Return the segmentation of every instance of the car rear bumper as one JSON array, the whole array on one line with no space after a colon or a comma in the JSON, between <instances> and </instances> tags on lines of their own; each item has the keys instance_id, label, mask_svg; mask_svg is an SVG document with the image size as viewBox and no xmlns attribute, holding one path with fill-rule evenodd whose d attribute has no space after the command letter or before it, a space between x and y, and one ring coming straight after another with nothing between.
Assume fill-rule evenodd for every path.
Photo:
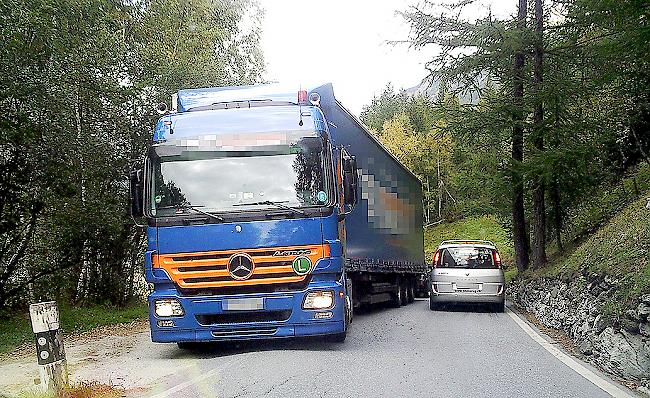
<instances>
[{"instance_id":1,"label":"car rear bumper","mask_svg":"<svg viewBox=\"0 0 650 398\"><path fill-rule=\"evenodd\" d=\"M505 294L498 294L470 293L464 292L442 293L435 293L431 292L430 296L431 302L448 303L501 303L505 301Z\"/></svg>"}]
</instances>

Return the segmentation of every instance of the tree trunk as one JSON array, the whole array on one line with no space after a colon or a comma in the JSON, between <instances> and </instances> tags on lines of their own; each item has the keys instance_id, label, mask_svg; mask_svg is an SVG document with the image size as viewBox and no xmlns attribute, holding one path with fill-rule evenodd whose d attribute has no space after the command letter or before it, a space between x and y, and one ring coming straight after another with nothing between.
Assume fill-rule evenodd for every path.
<instances>
[{"instance_id":1,"label":"tree trunk","mask_svg":"<svg viewBox=\"0 0 650 398\"><path fill-rule=\"evenodd\" d=\"M437 154L437 170L438 192L438 220L442 219L441 211L442 207L442 183L441 179L440 162L440 151L438 147Z\"/></svg>"},{"instance_id":2,"label":"tree trunk","mask_svg":"<svg viewBox=\"0 0 650 398\"><path fill-rule=\"evenodd\" d=\"M513 115L512 146L512 174L513 194L512 198L513 204L512 214L513 220L513 237L516 256L516 266L519 271L523 271L528 267L529 261L529 239L526 231L526 227L524 203L524 186L522 177L518 169L523 161L523 152L524 136L523 121L524 117L523 112L523 96L524 92L523 79L525 57L523 49L516 53L514 65L513 94L513 100L515 108ZM527 0L519 0L518 19L518 25L521 30L525 29L527 9Z\"/></svg>"},{"instance_id":3,"label":"tree trunk","mask_svg":"<svg viewBox=\"0 0 650 398\"><path fill-rule=\"evenodd\" d=\"M80 190L81 210L85 212L86 202L85 164L83 154L84 142L82 134L83 111L82 106L81 89L80 82L77 86L75 110L75 117L77 133L77 144L80 148L79 155ZM77 285L75 299L76 302L83 301L86 297L88 288L89 266L89 248L87 242L87 235L84 233L82 238L81 267L77 281Z\"/></svg>"},{"instance_id":4,"label":"tree trunk","mask_svg":"<svg viewBox=\"0 0 650 398\"><path fill-rule=\"evenodd\" d=\"M554 211L554 226L556 241L559 253L563 253L564 250L562 242L561 233L563 227L562 222L562 211L560 191L559 187L559 183L556 176L554 176L553 181L552 191L552 195Z\"/></svg>"},{"instance_id":5,"label":"tree trunk","mask_svg":"<svg viewBox=\"0 0 650 398\"><path fill-rule=\"evenodd\" d=\"M535 40L533 74L535 90L535 104L533 112L533 120L535 128L533 145L540 152L544 152L544 129L543 125L544 115L542 92L543 76L543 4L543 0L535 0ZM532 200L533 209L532 230L533 240L532 245L533 263L536 268L542 267L546 263L547 259L545 248L546 244L546 221L545 198L545 184L543 176L537 176L534 184Z\"/></svg>"}]
</instances>

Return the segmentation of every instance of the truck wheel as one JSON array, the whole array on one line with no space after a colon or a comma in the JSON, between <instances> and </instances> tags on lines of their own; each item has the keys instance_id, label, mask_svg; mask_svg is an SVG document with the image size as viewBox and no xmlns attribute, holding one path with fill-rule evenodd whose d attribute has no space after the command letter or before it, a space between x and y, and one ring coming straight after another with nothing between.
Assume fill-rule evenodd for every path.
<instances>
[{"instance_id":1,"label":"truck wheel","mask_svg":"<svg viewBox=\"0 0 650 398\"><path fill-rule=\"evenodd\" d=\"M401 283L401 280L398 279L396 288L394 292L393 294L392 292L392 299L390 303L392 307L397 308L398 308L403 305L403 297L402 295L403 291Z\"/></svg>"},{"instance_id":2,"label":"truck wheel","mask_svg":"<svg viewBox=\"0 0 650 398\"><path fill-rule=\"evenodd\" d=\"M186 350L188 351L197 349L198 345L198 343L196 342L189 342L185 341L187 342L177 342L177 347L182 350Z\"/></svg>"},{"instance_id":3,"label":"truck wheel","mask_svg":"<svg viewBox=\"0 0 650 398\"><path fill-rule=\"evenodd\" d=\"M409 278L408 282L407 287L408 285L408 301L409 303L413 303L415 300L415 284L413 280Z\"/></svg>"},{"instance_id":4,"label":"truck wheel","mask_svg":"<svg viewBox=\"0 0 650 398\"><path fill-rule=\"evenodd\" d=\"M408 283L406 279L401 278L399 282L399 288L401 291L401 305L405 306L409 303L408 294Z\"/></svg>"},{"instance_id":5,"label":"truck wheel","mask_svg":"<svg viewBox=\"0 0 650 398\"><path fill-rule=\"evenodd\" d=\"M329 342L338 343L343 343L347 337L347 333L351 320L349 317L349 313L347 303L346 301L345 317L344 322L344 331L339 333L331 334L326 336L326 340Z\"/></svg>"},{"instance_id":6,"label":"truck wheel","mask_svg":"<svg viewBox=\"0 0 650 398\"><path fill-rule=\"evenodd\" d=\"M343 332L329 335L326 336L326 340L329 342L336 343L342 343L346 340L347 334L347 330Z\"/></svg>"}]
</instances>

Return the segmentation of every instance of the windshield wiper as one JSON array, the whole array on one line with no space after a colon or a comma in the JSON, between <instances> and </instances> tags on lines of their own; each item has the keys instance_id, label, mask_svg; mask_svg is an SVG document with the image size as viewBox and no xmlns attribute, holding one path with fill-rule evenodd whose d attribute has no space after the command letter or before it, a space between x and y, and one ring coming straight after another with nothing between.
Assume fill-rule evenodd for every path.
<instances>
[{"instance_id":1,"label":"windshield wiper","mask_svg":"<svg viewBox=\"0 0 650 398\"><path fill-rule=\"evenodd\" d=\"M206 215L215 219L224 223L225 219L215 214L203 211L204 210L199 209L199 207L203 207L205 206L183 205L169 205L171 206L167 206L157 207L157 210L173 208L180 209L189 209L202 214Z\"/></svg>"},{"instance_id":2,"label":"windshield wiper","mask_svg":"<svg viewBox=\"0 0 650 398\"><path fill-rule=\"evenodd\" d=\"M267 201L258 201L260 202L241 203L233 204L233 206L243 206L266 205L271 205L284 209L299 213L304 215L308 215L307 213L302 210L292 207L285 205L281 202Z\"/></svg>"}]
</instances>

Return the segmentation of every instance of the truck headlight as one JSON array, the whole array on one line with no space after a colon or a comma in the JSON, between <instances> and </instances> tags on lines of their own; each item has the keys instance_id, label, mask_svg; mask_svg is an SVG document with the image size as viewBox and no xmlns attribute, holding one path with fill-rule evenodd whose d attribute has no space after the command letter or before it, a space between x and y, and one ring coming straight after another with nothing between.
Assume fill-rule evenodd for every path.
<instances>
[{"instance_id":1,"label":"truck headlight","mask_svg":"<svg viewBox=\"0 0 650 398\"><path fill-rule=\"evenodd\" d=\"M175 299L159 299L154 301L155 311L156 316L161 317L183 316L184 312L183 308L179 301Z\"/></svg>"},{"instance_id":2,"label":"truck headlight","mask_svg":"<svg viewBox=\"0 0 650 398\"><path fill-rule=\"evenodd\" d=\"M334 291L317 291L315 292L311 292L306 295L303 305L303 309L328 309L333 307L334 301Z\"/></svg>"}]
</instances>

